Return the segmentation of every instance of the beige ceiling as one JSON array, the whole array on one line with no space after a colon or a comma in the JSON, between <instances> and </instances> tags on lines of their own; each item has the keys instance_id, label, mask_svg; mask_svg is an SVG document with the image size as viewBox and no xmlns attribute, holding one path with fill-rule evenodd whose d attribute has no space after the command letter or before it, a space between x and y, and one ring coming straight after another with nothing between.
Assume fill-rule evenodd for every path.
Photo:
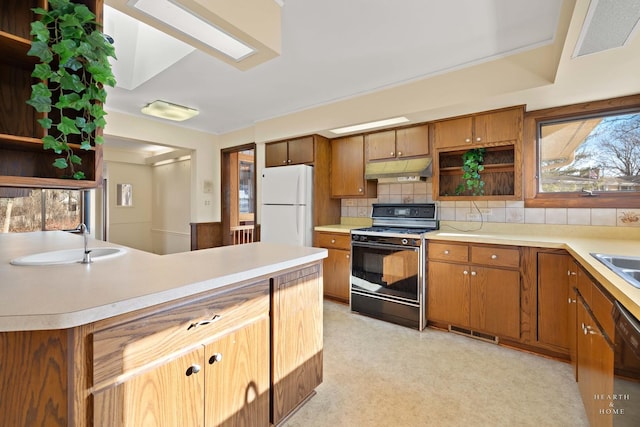
<instances>
[{"instance_id":1,"label":"beige ceiling","mask_svg":"<svg viewBox=\"0 0 640 427\"><path fill-rule=\"evenodd\" d=\"M137 26L118 17L111 18L105 13L105 29L114 37L119 60L116 69L123 68L123 86L110 91L106 107L114 113L141 116L139 109L151 100L160 99L200 109L200 116L177 125L233 138L239 129L250 129L250 138L258 142L311 133L330 135L327 129L402 115L417 122L524 103L530 110L640 92L640 44L637 36L624 47L575 58L572 55L589 6L589 0L405 0L398 2L383 0L287 0L282 8L282 51L279 57L246 71L241 71L200 51L173 51L179 44L138 26L133 34L117 30Z\"/></svg>"}]
</instances>

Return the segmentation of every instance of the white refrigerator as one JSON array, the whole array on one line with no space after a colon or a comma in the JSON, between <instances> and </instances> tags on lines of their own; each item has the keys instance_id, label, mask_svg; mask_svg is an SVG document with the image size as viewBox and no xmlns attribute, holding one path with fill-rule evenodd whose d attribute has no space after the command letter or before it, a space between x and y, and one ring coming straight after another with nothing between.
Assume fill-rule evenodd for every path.
<instances>
[{"instance_id":1,"label":"white refrigerator","mask_svg":"<svg viewBox=\"0 0 640 427\"><path fill-rule=\"evenodd\" d=\"M261 241L276 243L282 243L299 246L312 246L313 228L313 214L312 210L313 190L313 167L306 165L294 165L290 166L263 168L261 186Z\"/></svg>"}]
</instances>

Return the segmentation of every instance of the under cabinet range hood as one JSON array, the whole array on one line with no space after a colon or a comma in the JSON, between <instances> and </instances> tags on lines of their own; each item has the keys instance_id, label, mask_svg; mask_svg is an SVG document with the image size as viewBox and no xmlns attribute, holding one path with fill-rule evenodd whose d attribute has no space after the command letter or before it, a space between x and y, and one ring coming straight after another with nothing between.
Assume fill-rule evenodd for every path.
<instances>
[{"instance_id":1,"label":"under cabinet range hood","mask_svg":"<svg viewBox=\"0 0 640 427\"><path fill-rule=\"evenodd\" d=\"M402 160L395 160L375 162L368 162L365 166L365 178L368 180L390 178L413 177L423 180L432 175L432 158L428 157Z\"/></svg>"}]
</instances>

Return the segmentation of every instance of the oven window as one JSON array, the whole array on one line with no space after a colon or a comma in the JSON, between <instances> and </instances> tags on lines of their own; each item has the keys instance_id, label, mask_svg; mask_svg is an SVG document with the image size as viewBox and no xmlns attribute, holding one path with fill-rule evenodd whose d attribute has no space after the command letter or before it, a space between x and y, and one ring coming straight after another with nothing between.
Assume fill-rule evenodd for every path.
<instances>
[{"instance_id":1,"label":"oven window","mask_svg":"<svg viewBox=\"0 0 640 427\"><path fill-rule=\"evenodd\" d=\"M382 296L396 297L414 302L418 302L418 286L419 254L416 248L385 246L373 247L363 246L354 243L352 247L352 288L359 291Z\"/></svg>"}]
</instances>

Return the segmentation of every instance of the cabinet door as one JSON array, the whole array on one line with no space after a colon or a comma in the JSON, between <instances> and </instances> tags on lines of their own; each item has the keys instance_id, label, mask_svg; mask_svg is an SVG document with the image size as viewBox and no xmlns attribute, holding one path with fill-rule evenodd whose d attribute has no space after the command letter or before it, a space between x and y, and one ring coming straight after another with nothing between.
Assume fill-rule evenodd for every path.
<instances>
[{"instance_id":1,"label":"cabinet door","mask_svg":"<svg viewBox=\"0 0 640 427\"><path fill-rule=\"evenodd\" d=\"M502 337L506 337L516 339L520 339L520 275L519 271L472 266L470 276L470 323L472 328Z\"/></svg>"},{"instance_id":2,"label":"cabinet door","mask_svg":"<svg viewBox=\"0 0 640 427\"><path fill-rule=\"evenodd\" d=\"M537 281L538 319L537 338L540 343L558 347L565 351L569 350L569 307L570 293L569 286L571 257L563 254L543 253L538 253Z\"/></svg>"},{"instance_id":3,"label":"cabinet door","mask_svg":"<svg viewBox=\"0 0 640 427\"><path fill-rule=\"evenodd\" d=\"M365 196L366 189L364 175L364 139L362 135L333 139L331 149L331 193L332 197L352 197Z\"/></svg>"},{"instance_id":4,"label":"cabinet door","mask_svg":"<svg viewBox=\"0 0 640 427\"><path fill-rule=\"evenodd\" d=\"M287 164L288 157L287 146L287 141L281 142L270 143L265 145L265 167L283 166Z\"/></svg>"},{"instance_id":5,"label":"cabinet door","mask_svg":"<svg viewBox=\"0 0 640 427\"><path fill-rule=\"evenodd\" d=\"M365 143L366 161L373 160L393 159L397 156L396 149L396 131L392 130L392 131L379 132L365 135Z\"/></svg>"},{"instance_id":6,"label":"cabinet door","mask_svg":"<svg viewBox=\"0 0 640 427\"><path fill-rule=\"evenodd\" d=\"M150 371L145 372L109 389L94 394L94 426L99 427L145 427L168 426L204 426L204 391L205 383L204 348L200 347L190 353L172 360Z\"/></svg>"},{"instance_id":7,"label":"cabinet door","mask_svg":"<svg viewBox=\"0 0 640 427\"><path fill-rule=\"evenodd\" d=\"M428 125L417 126L399 129L396 132L396 143L397 157L426 156L429 154L429 136Z\"/></svg>"},{"instance_id":8,"label":"cabinet door","mask_svg":"<svg viewBox=\"0 0 640 427\"><path fill-rule=\"evenodd\" d=\"M350 251L334 249L328 249L328 256L324 261L323 276L324 296L339 300L343 302L349 302L350 294L349 286L350 276Z\"/></svg>"},{"instance_id":9,"label":"cabinet door","mask_svg":"<svg viewBox=\"0 0 640 427\"><path fill-rule=\"evenodd\" d=\"M468 266L464 265L430 261L428 266L427 303L427 319L432 320L439 321L460 326L468 326L469 322L469 297Z\"/></svg>"},{"instance_id":10,"label":"cabinet door","mask_svg":"<svg viewBox=\"0 0 640 427\"><path fill-rule=\"evenodd\" d=\"M523 115L522 109L512 109L499 112L480 114L474 117L474 133L473 144L482 144L507 141L514 141L521 140Z\"/></svg>"},{"instance_id":11,"label":"cabinet door","mask_svg":"<svg viewBox=\"0 0 640 427\"><path fill-rule=\"evenodd\" d=\"M472 143L473 123L473 117L462 117L462 118L447 120L434 123L434 148L443 148L469 145Z\"/></svg>"},{"instance_id":12,"label":"cabinet door","mask_svg":"<svg viewBox=\"0 0 640 427\"><path fill-rule=\"evenodd\" d=\"M314 163L314 141L312 136L289 141L288 144L288 164L297 164Z\"/></svg>"},{"instance_id":13,"label":"cabinet door","mask_svg":"<svg viewBox=\"0 0 640 427\"><path fill-rule=\"evenodd\" d=\"M277 425L301 403L305 400L322 381L323 369L323 331L321 263L273 278L272 331L272 356L271 381L272 423Z\"/></svg>"},{"instance_id":14,"label":"cabinet door","mask_svg":"<svg viewBox=\"0 0 640 427\"><path fill-rule=\"evenodd\" d=\"M205 369L206 387L205 418L207 426L235 426L240 427L267 426L269 422L269 319L265 317L227 335L216 341L205 346L206 370Z\"/></svg>"}]
</instances>

